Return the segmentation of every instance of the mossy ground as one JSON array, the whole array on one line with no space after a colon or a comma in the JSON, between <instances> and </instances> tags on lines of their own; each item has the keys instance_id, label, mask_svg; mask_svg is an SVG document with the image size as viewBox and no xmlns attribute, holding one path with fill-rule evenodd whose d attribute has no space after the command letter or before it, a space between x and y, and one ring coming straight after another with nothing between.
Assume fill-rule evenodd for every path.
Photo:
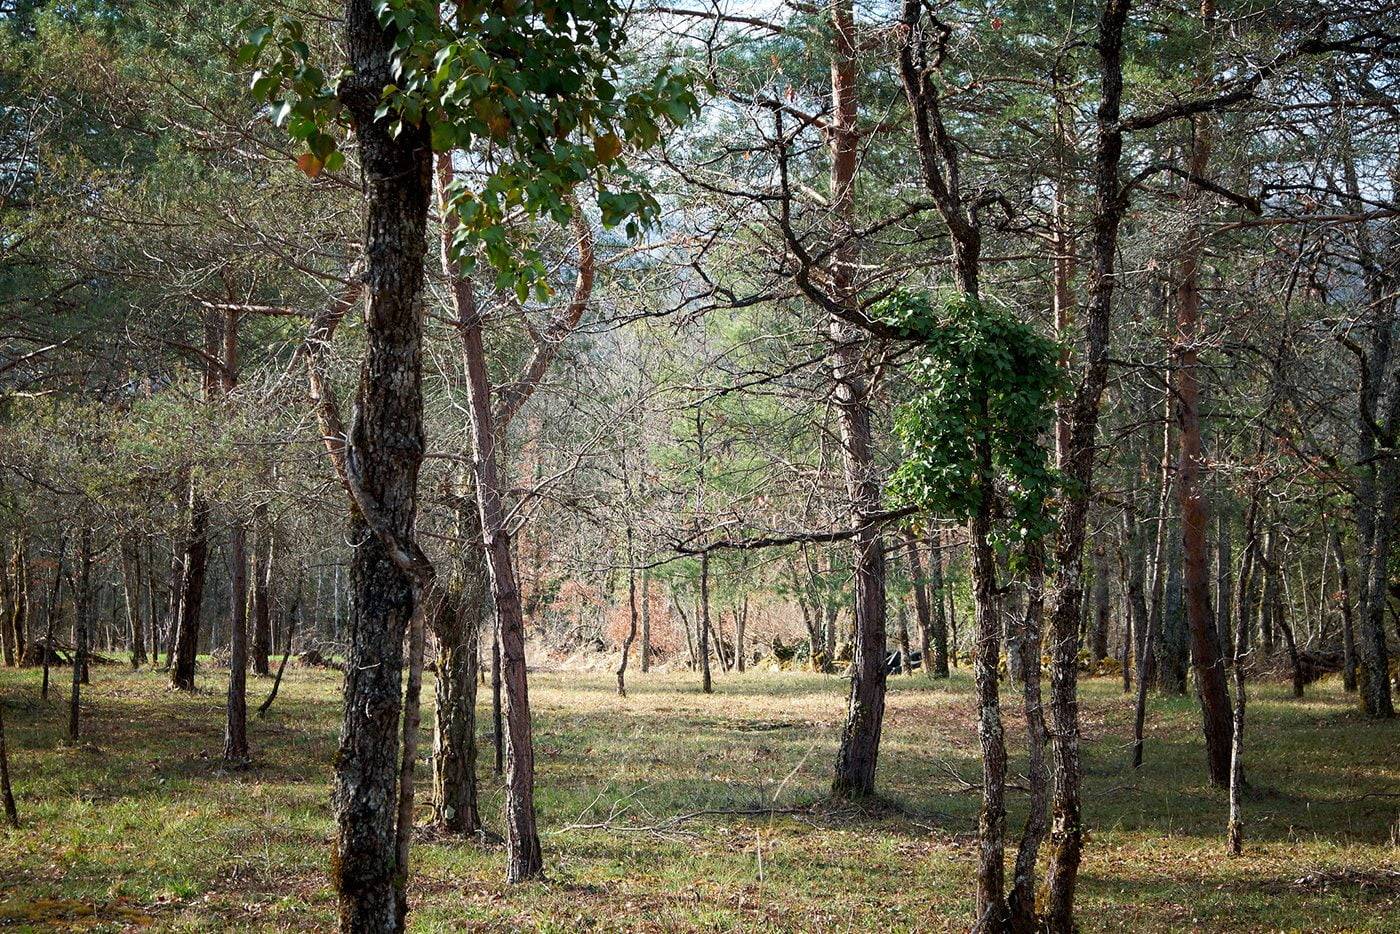
<instances>
[{"instance_id":1,"label":"mossy ground","mask_svg":"<svg viewBox=\"0 0 1400 934\"><path fill-rule=\"evenodd\" d=\"M859 813L822 803L845 697L840 679L794 672L719 676L715 695L701 695L692 676L632 674L627 700L616 698L611 674L541 673L531 676L539 767L538 797L549 881L507 888L500 849L444 840L419 840L412 859L412 930L671 931L965 931L971 909L977 795L963 784L979 777L970 683L961 672L947 683L893 676L881 753L882 805ZM291 670L269 718L251 723L255 767L236 773L221 769L224 673L202 669L196 695L171 694L159 674L100 667L84 697L84 742L65 744L65 700L38 701L38 672L0 670L0 681L23 829L0 832L0 930L325 930L334 926L334 898L327 878L330 772L340 711L338 674ZM1127 768L1131 702L1112 679L1095 678L1082 684L1086 818L1090 828L1078 904L1084 931L1400 931L1400 723L1367 723L1334 681L1313 686L1307 699L1295 702L1283 686L1254 686L1250 706L1246 854L1230 859L1222 848L1226 795L1206 784L1193 699L1153 697L1145 767ZM502 796L483 755L484 812L495 825ZM1012 828L1019 828L1025 796L1013 794ZM269 682L254 678L249 692L256 704ZM747 816L697 811L775 811Z\"/></svg>"}]
</instances>

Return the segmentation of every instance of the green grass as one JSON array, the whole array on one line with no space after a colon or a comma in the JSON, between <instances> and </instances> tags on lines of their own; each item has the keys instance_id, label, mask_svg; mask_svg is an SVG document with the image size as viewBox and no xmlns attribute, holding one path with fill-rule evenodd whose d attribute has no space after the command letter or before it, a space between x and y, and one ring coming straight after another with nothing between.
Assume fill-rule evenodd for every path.
<instances>
[{"instance_id":1,"label":"green grass","mask_svg":"<svg viewBox=\"0 0 1400 934\"><path fill-rule=\"evenodd\" d=\"M822 803L845 697L841 680L791 672L719 676L714 696L700 695L692 676L632 674L626 701L614 696L611 674L542 673L531 676L540 770L538 796L549 880L506 888L501 850L442 840L420 841L413 850L412 930L669 931L966 930L970 913L977 797L960 783L979 778L970 682L892 677L879 773L886 806L861 814ZM38 672L3 670L0 678L23 829L0 833L0 930L324 930L334 925L334 898L327 879L330 771L340 710L338 674L291 670L268 720L252 722L255 768L232 774L221 770L223 673L201 671L199 694L169 693L161 676L102 666L84 697L85 742L76 748L64 744L66 703L38 701ZM1301 703L1273 684L1251 690L1246 854L1230 859L1222 848L1225 794L1206 785L1196 707L1190 698L1153 698L1145 768L1126 768L1132 702L1107 678L1082 684L1086 818L1090 827L1078 905L1085 931L1400 931L1400 723L1368 724L1334 681L1316 685ZM497 826L502 794L484 756L484 814ZM700 811L775 807L791 813L681 817ZM1018 830L1025 797L1013 794L1012 827ZM269 684L255 678L250 692L257 703Z\"/></svg>"}]
</instances>

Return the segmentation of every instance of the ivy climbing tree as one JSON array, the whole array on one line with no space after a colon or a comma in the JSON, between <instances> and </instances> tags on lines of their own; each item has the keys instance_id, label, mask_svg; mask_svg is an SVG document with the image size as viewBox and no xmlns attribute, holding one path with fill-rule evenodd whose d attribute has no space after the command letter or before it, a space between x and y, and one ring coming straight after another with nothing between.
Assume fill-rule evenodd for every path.
<instances>
[{"instance_id":1,"label":"ivy climbing tree","mask_svg":"<svg viewBox=\"0 0 1400 934\"><path fill-rule=\"evenodd\" d=\"M977 634L974 670L978 699L978 726L983 756L983 798L979 821L978 930L1024 930L1034 919L1034 898L1021 898L1022 878L1031 878L1044 828L1047 801L1040 781L1018 854L1016 891L1008 904L1004 884L1005 784L1007 761L999 695L1000 620L996 552L1000 550L1013 562L1039 563L1042 538L1054 528L1046 508L1058 482L1045 443L1054 422L1054 402L1063 381L1058 345L1018 319L962 291L940 296L900 290L877 305L878 317L919 343L919 357L910 371L916 394L896 412L895 431L906 455L889 488L896 505L917 507L923 513L965 521L969 524ZM1032 772L1043 770L1044 729L1037 707L1027 712L1032 738ZM1037 612L1027 612L1022 651L1039 654Z\"/></svg>"}]
</instances>

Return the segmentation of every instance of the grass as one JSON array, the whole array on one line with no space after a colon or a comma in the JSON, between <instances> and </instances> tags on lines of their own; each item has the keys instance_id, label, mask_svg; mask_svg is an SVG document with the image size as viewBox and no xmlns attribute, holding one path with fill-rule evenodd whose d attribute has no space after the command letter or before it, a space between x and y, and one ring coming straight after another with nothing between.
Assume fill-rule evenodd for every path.
<instances>
[{"instance_id":1,"label":"grass","mask_svg":"<svg viewBox=\"0 0 1400 934\"><path fill-rule=\"evenodd\" d=\"M845 698L841 680L792 672L720 676L714 696L700 694L691 675L631 675L627 700L617 699L608 674L541 673L531 676L539 766L538 802L549 876L546 883L506 888L501 850L445 840L422 840L413 849L412 930L667 931L965 931L970 917L977 796L962 785L979 777L970 681L892 677L879 769L884 806L859 813L822 804ZM171 694L158 674L101 667L84 697L84 742L65 744L66 680L53 701L41 703L37 671L0 671L22 830L0 832L0 930L325 930L334 926L334 896L327 879L330 775L340 711L338 674L291 670L269 718L251 725L256 767L236 774L221 770L223 673L201 670L198 694ZM1400 723L1368 724L1334 681L1315 685L1301 703L1273 684L1251 690L1246 855L1224 855L1225 794L1206 785L1197 711L1191 698L1153 698L1145 768L1126 768L1132 703L1109 678L1082 684L1087 843L1078 906L1085 931L1400 931ZM484 813L498 826L501 795L484 756ZM1018 830L1025 797L1014 794L1011 826ZM755 816L693 812L793 809ZM268 682L254 679L250 695L260 701Z\"/></svg>"}]
</instances>

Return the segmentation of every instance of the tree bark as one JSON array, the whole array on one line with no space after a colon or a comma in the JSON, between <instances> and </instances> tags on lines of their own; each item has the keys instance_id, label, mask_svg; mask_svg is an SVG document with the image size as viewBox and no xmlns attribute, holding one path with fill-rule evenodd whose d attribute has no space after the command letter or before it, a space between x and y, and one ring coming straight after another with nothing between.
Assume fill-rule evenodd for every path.
<instances>
[{"instance_id":1,"label":"tree bark","mask_svg":"<svg viewBox=\"0 0 1400 934\"><path fill-rule=\"evenodd\" d=\"M1033 539L1028 543L1026 556L1027 602L1020 643L1023 675L1023 711L1026 721L1030 798L1027 815L1015 861L1012 891L1008 901L1011 931L1015 934L1036 934L1038 922L1036 910L1036 866L1041 846L1049 829L1050 779L1046 757L1048 738L1042 703L1041 651L1044 608L1044 543Z\"/></svg>"},{"instance_id":2,"label":"tree bark","mask_svg":"<svg viewBox=\"0 0 1400 934\"><path fill-rule=\"evenodd\" d=\"M835 766L832 790L837 799L857 799L873 795L886 691L885 651L886 633L885 562L882 536L867 517L880 509L880 493L871 436L868 388L860 369L861 357L855 331L833 315L828 326L834 349L833 375L840 426L844 471L853 527L858 530L852 540L855 577L854 644L851 686ZM839 223L853 226L858 143L857 39L851 0L831 0L830 13L834 45L831 68L832 112L830 137L832 213ZM856 307L854 272L857 258L855 245L848 239L835 250L831 272L833 300L844 308Z\"/></svg>"},{"instance_id":3,"label":"tree bark","mask_svg":"<svg viewBox=\"0 0 1400 934\"><path fill-rule=\"evenodd\" d=\"M1124 207L1120 168L1123 140L1121 123L1123 33L1130 0L1106 0L1102 8L1095 45L1099 58L1101 93L1096 119L1097 135L1094 157L1094 204L1091 228L1092 260L1088 276L1085 369L1068 412L1070 426L1063 471L1068 482L1055 548L1056 598L1050 616L1052 668L1051 705L1052 771L1055 781L1051 842L1046 883L1046 927L1055 934L1069 934L1075 927L1073 909L1083 838L1080 798L1080 765L1075 630L1082 598L1081 577L1085 524L1093 485L1095 445L1101 401L1108 377L1109 331L1113 302L1118 234Z\"/></svg>"},{"instance_id":4,"label":"tree bark","mask_svg":"<svg viewBox=\"0 0 1400 934\"><path fill-rule=\"evenodd\" d=\"M384 89L391 81L388 58L395 36L381 25L372 0L347 0L344 7L349 73L341 83L341 97L354 123L361 161L366 202L365 348L347 453L347 475L375 514L366 516L363 502L352 511L350 540L357 543L352 554L350 644L344 691L344 719L337 758L334 796L337 828L332 864L342 931L397 932L405 926L407 865L401 865L398 784L405 634L416 611L414 581L392 558L385 535L410 540L414 526L418 472L424 450L421 377L422 291L432 160L426 126L406 123L396 136L388 118L374 115Z\"/></svg>"},{"instance_id":5,"label":"tree bark","mask_svg":"<svg viewBox=\"0 0 1400 934\"><path fill-rule=\"evenodd\" d=\"M171 688L188 691L194 691L196 658L208 555L208 534L209 504L198 488L198 481L192 479L190 485L190 523L179 589L178 611L174 626L173 651L170 680Z\"/></svg>"},{"instance_id":6,"label":"tree bark","mask_svg":"<svg viewBox=\"0 0 1400 934\"><path fill-rule=\"evenodd\" d=\"M247 698L246 689L247 667L247 578L248 558L246 546L246 532L242 525L235 522L230 531L229 560L230 588L230 624L231 630L229 664L230 677L226 709L226 727L223 758L226 764L235 767L245 765L250 758L247 734Z\"/></svg>"},{"instance_id":7,"label":"tree bark","mask_svg":"<svg viewBox=\"0 0 1400 934\"><path fill-rule=\"evenodd\" d=\"M435 695L435 725L432 784L433 823L450 834L473 835L481 831L476 770L477 757L476 716L480 637L485 621L487 601L487 572L480 534L479 512L475 507L473 491L468 491L458 506L458 554L451 596L428 620L437 644Z\"/></svg>"}]
</instances>

